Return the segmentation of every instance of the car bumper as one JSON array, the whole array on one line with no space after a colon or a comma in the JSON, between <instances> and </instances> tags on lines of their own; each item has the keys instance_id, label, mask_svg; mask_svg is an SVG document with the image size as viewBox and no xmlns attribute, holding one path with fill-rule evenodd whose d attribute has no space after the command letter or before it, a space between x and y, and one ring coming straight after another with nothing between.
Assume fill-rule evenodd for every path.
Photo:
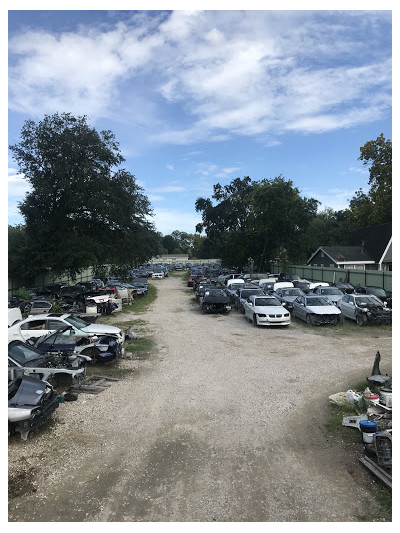
<instances>
[{"instance_id":1,"label":"car bumper","mask_svg":"<svg viewBox=\"0 0 400 533\"><path fill-rule=\"evenodd\" d=\"M278 325L287 326L291 323L290 317L262 317L256 316L257 325L264 326L271 326Z\"/></svg>"}]
</instances>

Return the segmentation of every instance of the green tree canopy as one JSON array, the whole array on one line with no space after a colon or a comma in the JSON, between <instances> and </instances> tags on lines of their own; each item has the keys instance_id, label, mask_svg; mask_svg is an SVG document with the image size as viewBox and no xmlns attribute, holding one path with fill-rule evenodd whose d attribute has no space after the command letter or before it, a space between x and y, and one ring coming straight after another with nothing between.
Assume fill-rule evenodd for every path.
<instances>
[{"instance_id":1,"label":"green tree canopy","mask_svg":"<svg viewBox=\"0 0 400 533\"><path fill-rule=\"evenodd\" d=\"M57 114L47 115L37 124L31 120L26 121L22 129L20 142L10 147L19 168L33 188L28 194L18 206L26 222L26 232L31 252L29 260L30 268L38 272L50 269L55 274L66 272L73 276L82 269L94 264L139 262L150 258L159 240L152 224L149 220L152 214L149 201L131 173L118 167L124 161L113 133L109 131L98 132L88 124L86 116L75 118L69 113Z\"/></svg>"},{"instance_id":2,"label":"green tree canopy","mask_svg":"<svg viewBox=\"0 0 400 533\"><path fill-rule=\"evenodd\" d=\"M195 205L196 210L202 212L202 223L196 228L199 232L204 229L217 254L227 266L244 267L251 256L259 271L267 268L269 262L284 252L286 259L292 261L296 260L305 253L302 238L311 219L315 216L319 202L314 199L301 198L299 189L294 187L292 181L279 177L269 180L253 181L248 177L235 179L228 185L223 187L219 184L214 186L214 193L212 197L217 203L214 205L211 199L198 198Z\"/></svg>"}]
</instances>

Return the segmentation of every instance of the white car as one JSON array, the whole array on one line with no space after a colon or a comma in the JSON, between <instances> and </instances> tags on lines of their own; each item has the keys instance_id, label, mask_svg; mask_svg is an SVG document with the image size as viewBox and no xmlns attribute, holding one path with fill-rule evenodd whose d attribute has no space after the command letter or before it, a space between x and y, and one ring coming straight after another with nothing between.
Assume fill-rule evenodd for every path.
<instances>
[{"instance_id":1,"label":"white car","mask_svg":"<svg viewBox=\"0 0 400 533\"><path fill-rule=\"evenodd\" d=\"M8 338L9 342L16 340L21 340L25 342L30 339L44 336L66 326L72 326L74 335L84 337L95 337L107 335L114 336L118 342L122 344L125 339L125 334L120 328L101 324L88 324L78 317L72 314L65 314L51 313L49 314L35 315L19 322L8 329Z\"/></svg>"},{"instance_id":2,"label":"white car","mask_svg":"<svg viewBox=\"0 0 400 533\"><path fill-rule=\"evenodd\" d=\"M152 279L163 279L164 277L164 273L162 272L153 272L151 276Z\"/></svg>"},{"instance_id":3,"label":"white car","mask_svg":"<svg viewBox=\"0 0 400 533\"><path fill-rule=\"evenodd\" d=\"M243 304L245 317L255 325L262 325L266 326L275 325L281 325L286 326L290 324L291 320L290 313L281 303L277 298L267 295L251 295Z\"/></svg>"}]
</instances>

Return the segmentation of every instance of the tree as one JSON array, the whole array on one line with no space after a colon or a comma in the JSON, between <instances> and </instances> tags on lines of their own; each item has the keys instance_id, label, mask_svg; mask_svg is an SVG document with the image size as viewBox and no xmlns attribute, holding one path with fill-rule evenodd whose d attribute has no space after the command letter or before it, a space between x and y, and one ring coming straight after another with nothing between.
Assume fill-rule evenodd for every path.
<instances>
[{"instance_id":1,"label":"tree","mask_svg":"<svg viewBox=\"0 0 400 533\"><path fill-rule=\"evenodd\" d=\"M392 218L392 141L384 139L383 132L376 140L370 141L360 148L361 155L358 160L362 160L364 165L370 164L369 171L369 182L370 188L368 196L373 208L369 223L382 223L391 222ZM350 209L358 208L361 199L363 200L363 208L365 208L365 198L361 198L361 194L359 193L355 207L350 205Z\"/></svg>"},{"instance_id":2,"label":"tree","mask_svg":"<svg viewBox=\"0 0 400 533\"><path fill-rule=\"evenodd\" d=\"M296 260L304 251L302 238L311 219L315 216L318 204L318 200L301 198L299 190L293 186L292 182L280 176L271 180L252 181L249 177L235 179L227 186L215 185L212 198L219 203L213 204L211 199L198 198L195 205L196 210L202 212L202 223L196 228L199 232L204 229L218 257L222 259L224 265L242 268L247 264L250 257L254 260L259 272L267 267L270 261L276 258L278 254L284 252L288 260Z\"/></svg>"},{"instance_id":3,"label":"tree","mask_svg":"<svg viewBox=\"0 0 400 533\"><path fill-rule=\"evenodd\" d=\"M47 115L37 124L31 120L26 121L22 129L20 142L10 147L22 173L33 188L18 206L25 219L27 236L31 250L29 260L30 270L41 272L50 269L54 274L68 273L73 277L82 269L94 264L118 264L148 260L153 254L152 246L157 241L153 225L148 220L152 214L149 201L131 173L117 167L124 161L113 133L109 131L98 132L88 124L86 116L74 118L70 113Z\"/></svg>"}]
</instances>

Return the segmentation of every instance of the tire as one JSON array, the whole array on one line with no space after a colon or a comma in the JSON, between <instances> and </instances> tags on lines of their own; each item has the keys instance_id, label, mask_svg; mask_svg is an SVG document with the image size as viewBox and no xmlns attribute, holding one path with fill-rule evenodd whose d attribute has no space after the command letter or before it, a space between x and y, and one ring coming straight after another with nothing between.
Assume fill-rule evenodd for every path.
<instances>
[{"instance_id":1,"label":"tire","mask_svg":"<svg viewBox=\"0 0 400 533\"><path fill-rule=\"evenodd\" d=\"M306 323L309 325L314 325L314 321L310 314L307 314L306 317Z\"/></svg>"},{"instance_id":2,"label":"tire","mask_svg":"<svg viewBox=\"0 0 400 533\"><path fill-rule=\"evenodd\" d=\"M339 325L343 325L344 323L344 316L342 315L340 315L338 319L338 323Z\"/></svg>"},{"instance_id":3,"label":"tire","mask_svg":"<svg viewBox=\"0 0 400 533\"><path fill-rule=\"evenodd\" d=\"M256 314L254 313L252 318L252 322L254 326L255 326L259 325L257 323Z\"/></svg>"},{"instance_id":4,"label":"tire","mask_svg":"<svg viewBox=\"0 0 400 533\"><path fill-rule=\"evenodd\" d=\"M359 315L356 317L356 321L359 326L365 326L367 322L367 317L364 315Z\"/></svg>"}]
</instances>

